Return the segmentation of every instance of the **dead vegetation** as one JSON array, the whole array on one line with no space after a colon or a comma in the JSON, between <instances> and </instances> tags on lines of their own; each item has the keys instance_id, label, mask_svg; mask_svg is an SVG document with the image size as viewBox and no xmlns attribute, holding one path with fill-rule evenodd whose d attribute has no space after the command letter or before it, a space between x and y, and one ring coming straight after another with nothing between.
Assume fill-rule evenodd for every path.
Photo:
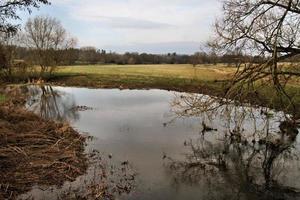
<instances>
[{"instance_id":1,"label":"dead vegetation","mask_svg":"<svg viewBox=\"0 0 300 200\"><path fill-rule=\"evenodd\" d=\"M34 188L41 187L44 193L50 192L52 197L58 199L114 199L118 196L129 193L134 189L135 185L136 174L130 165L128 161L117 164L110 163L111 155L106 160L97 150L93 150L89 153L85 151L86 141L88 138L80 134L67 124L55 122L50 119L43 118L23 108L30 90L26 87L13 87L0 88L0 92L10 97L4 103L0 104L0 199L32 199L39 198L30 191ZM85 106L77 106L73 109L80 110L87 110L92 109Z\"/></svg>"},{"instance_id":2,"label":"dead vegetation","mask_svg":"<svg viewBox=\"0 0 300 200\"><path fill-rule=\"evenodd\" d=\"M89 155L89 160L91 161L91 165L88 170L88 175L83 177L79 182L85 184L79 184L71 185L67 188L63 190L57 192L57 199L72 200L89 200L102 199L109 200L118 199L117 197L128 194L134 190L136 186L136 178L137 174L131 165L128 161L120 162L117 163L111 162L111 158L105 158L108 156L101 155L97 150L93 150Z\"/></svg>"},{"instance_id":3,"label":"dead vegetation","mask_svg":"<svg viewBox=\"0 0 300 200\"><path fill-rule=\"evenodd\" d=\"M84 152L85 138L69 126L69 125L42 119L33 113L26 111L20 106L24 100L20 94L18 98L10 98L11 100L0 106L0 199L15 199L18 195L28 191L35 185L43 185L47 186L54 185L61 185L66 181L74 181L80 175L84 174L87 168L87 160ZM18 94L18 90L10 90L10 95Z\"/></svg>"}]
</instances>

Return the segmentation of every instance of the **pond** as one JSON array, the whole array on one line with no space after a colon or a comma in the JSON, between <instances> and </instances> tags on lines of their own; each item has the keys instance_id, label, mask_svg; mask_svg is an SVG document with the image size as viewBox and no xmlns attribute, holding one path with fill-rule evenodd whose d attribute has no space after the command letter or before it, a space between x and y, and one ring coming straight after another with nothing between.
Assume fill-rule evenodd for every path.
<instances>
[{"instance_id":1,"label":"pond","mask_svg":"<svg viewBox=\"0 0 300 200\"><path fill-rule=\"evenodd\" d=\"M199 106L199 102L207 102L213 98L202 95L195 95L162 90L138 90L96 89L61 87L45 88L29 87L32 96L27 103L27 108L39 114L43 117L63 121L68 121L77 130L93 137L86 147L86 152L99 151L104 156L108 158L110 163L128 163L136 173L135 188L127 194L119 195L120 199L228 199L248 199L259 198L263 199L282 198L299 199L300 179L298 154L299 146L298 130L289 124L289 117L280 112L275 112L266 108L253 107L221 106L216 102ZM30 192L31 197L38 199L48 199L55 190L41 189L37 187ZM210 110L210 105L217 108ZM79 179L76 184L82 184ZM206 107L205 111L200 109Z\"/></svg>"}]
</instances>

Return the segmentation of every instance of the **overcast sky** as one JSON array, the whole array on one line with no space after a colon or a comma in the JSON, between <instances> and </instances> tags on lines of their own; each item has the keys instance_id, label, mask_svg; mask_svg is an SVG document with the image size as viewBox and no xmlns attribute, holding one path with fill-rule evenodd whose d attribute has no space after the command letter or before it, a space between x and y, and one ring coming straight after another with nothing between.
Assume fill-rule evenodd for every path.
<instances>
[{"instance_id":1,"label":"overcast sky","mask_svg":"<svg viewBox=\"0 0 300 200\"><path fill-rule=\"evenodd\" d=\"M53 16L59 19L67 30L79 40L79 46L94 46L98 48L119 52L124 52L128 51L133 52L161 53L175 52L180 53L192 53L199 50L200 45L204 43L209 38L212 33L212 24L219 14L221 5L219 0L52 0L52 5L48 6L44 6L39 10L35 10L31 15L46 15Z\"/></svg>"}]
</instances>

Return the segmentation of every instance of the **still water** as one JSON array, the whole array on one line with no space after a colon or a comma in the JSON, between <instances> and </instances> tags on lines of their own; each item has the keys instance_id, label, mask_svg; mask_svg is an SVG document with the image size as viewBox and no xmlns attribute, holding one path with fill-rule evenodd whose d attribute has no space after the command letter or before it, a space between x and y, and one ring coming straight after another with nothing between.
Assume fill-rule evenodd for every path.
<instances>
[{"instance_id":1,"label":"still water","mask_svg":"<svg viewBox=\"0 0 300 200\"><path fill-rule=\"evenodd\" d=\"M262 117L262 110L258 108L251 108L243 109L234 107L234 111L222 108L222 112L218 109L216 113L191 112L189 100L196 97L183 98L187 94L161 90L129 90L107 89L94 89L63 87L53 87L50 94L43 96L40 89L31 86L30 90L33 96L27 103L27 107L42 116L60 121L68 121L76 130L94 137L94 139L88 142L87 151L97 150L103 154L111 156L111 162L119 163L128 161L137 174L135 189L131 193L118 197L122 199L179 199L251 199L259 197L267 199L273 197L269 192L281 198L299 199L300 177L298 156L299 140L298 136L280 135L279 125L284 119L283 113L271 112ZM34 198L41 199L47 199L47 194L37 190L32 192ZM235 137L234 132L243 132L243 137ZM244 114L250 110L252 114ZM266 132L268 136L262 136Z\"/></svg>"}]
</instances>

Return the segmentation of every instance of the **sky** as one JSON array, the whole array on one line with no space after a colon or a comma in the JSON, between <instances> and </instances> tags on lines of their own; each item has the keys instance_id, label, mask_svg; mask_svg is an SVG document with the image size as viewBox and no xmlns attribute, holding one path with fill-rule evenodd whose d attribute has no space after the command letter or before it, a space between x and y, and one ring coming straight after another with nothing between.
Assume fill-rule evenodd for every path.
<instances>
[{"instance_id":1,"label":"sky","mask_svg":"<svg viewBox=\"0 0 300 200\"><path fill-rule=\"evenodd\" d=\"M79 47L88 46L93 46L97 48L120 53L128 52L151 53L155 53L162 54L170 52L176 52L180 54L191 54L200 50L200 48L210 37L213 33L213 24L217 17L220 16L221 4L220 0L52 0L51 6L43 6L38 10L34 10L31 15L22 13L23 24L28 17L32 17L36 15L46 15L55 17L61 21L63 25L71 35L77 38Z\"/></svg>"}]
</instances>

